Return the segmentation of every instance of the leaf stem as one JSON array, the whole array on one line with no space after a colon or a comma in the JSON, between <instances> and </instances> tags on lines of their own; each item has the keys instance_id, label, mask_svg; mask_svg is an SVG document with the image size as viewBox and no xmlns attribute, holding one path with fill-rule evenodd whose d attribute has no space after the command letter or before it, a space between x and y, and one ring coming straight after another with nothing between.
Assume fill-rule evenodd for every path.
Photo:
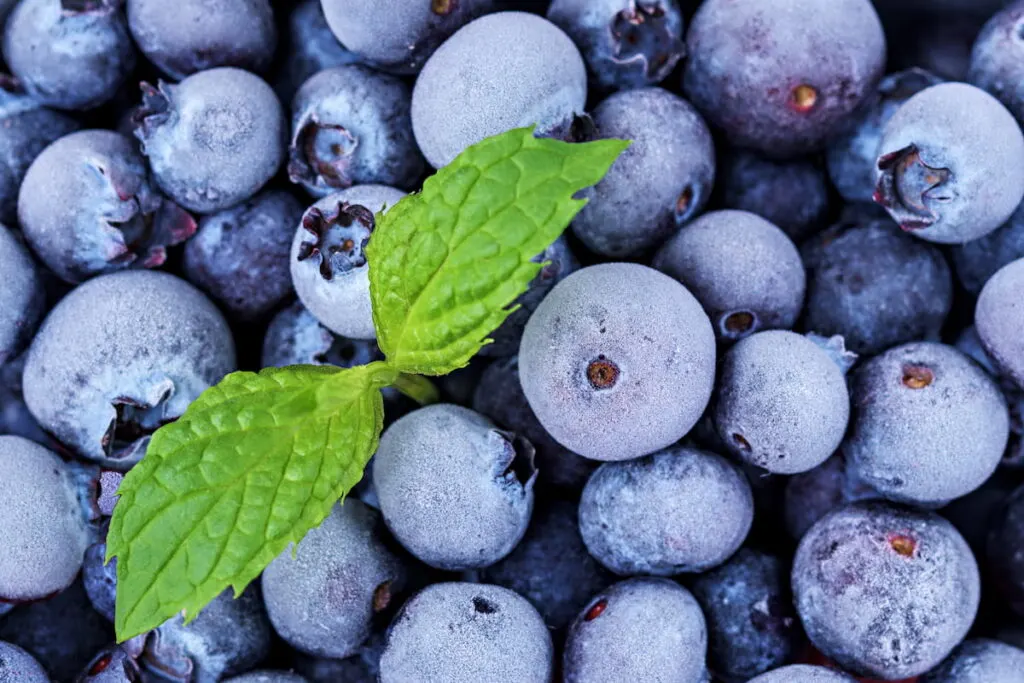
<instances>
[{"instance_id":1,"label":"leaf stem","mask_svg":"<svg viewBox=\"0 0 1024 683\"><path fill-rule=\"evenodd\" d=\"M392 385L400 392L404 395L416 401L422 406L433 404L440 401L440 394L438 390L435 386L428 378L418 375L402 373L397 378Z\"/></svg>"}]
</instances>

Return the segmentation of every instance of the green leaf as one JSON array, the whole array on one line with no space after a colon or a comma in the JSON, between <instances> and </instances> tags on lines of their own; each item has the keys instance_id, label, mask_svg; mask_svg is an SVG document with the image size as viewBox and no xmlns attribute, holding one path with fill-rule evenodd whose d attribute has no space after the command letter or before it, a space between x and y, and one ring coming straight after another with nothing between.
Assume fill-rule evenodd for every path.
<instances>
[{"instance_id":1,"label":"green leaf","mask_svg":"<svg viewBox=\"0 0 1024 683\"><path fill-rule=\"evenodd\" d=\"M378 344L392 367L403 373L441 375L465 365L513 309L509 307L524 292L542 265L531 261L558 237L586 202L572 198L579 191L598 182L629 143L616 139L577 144L534 138L531 129L515 129L472 146L427 181L421 193L405 197L380 219L367 248L372 304Z\"/></svg>"},{"instance_id":2,"label":"green leaf","mask_svg":"<svg viewBox=\"0 0 1024 683\"><path fill-rule=\"evenodd\" d=\"M382 426L383 406L379 388L393 382L397 374L380 363L344 370L334 367L297 366L235 373L202 394L179 419L155 432L142 461L129 472L121 485L108 536L108 559L117 556L116 630L119 642L151 629L184 610L187 620L230 585L238 595L277 555L323 521L333 505L357 483L376 446Z\"/></svg>"}]
</instances>

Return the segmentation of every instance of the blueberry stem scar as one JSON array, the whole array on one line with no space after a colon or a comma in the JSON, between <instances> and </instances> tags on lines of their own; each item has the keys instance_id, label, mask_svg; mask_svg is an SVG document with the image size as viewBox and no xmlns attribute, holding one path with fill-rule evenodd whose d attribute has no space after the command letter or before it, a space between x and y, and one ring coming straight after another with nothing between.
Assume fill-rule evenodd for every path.
<instances>
[{"instance_id":1,"label":"blueberry stem scar","mask_svg":"<svg viewBox=\"0 0 1024 683\"><path fill-rule=\"evenodd\" d=\"M430 405L440 401L440 394L437 388L430 380L423 376L408 374L400 374L393 385L400 393L414 400L422 406Z\"/></svg>"}]
</instances>

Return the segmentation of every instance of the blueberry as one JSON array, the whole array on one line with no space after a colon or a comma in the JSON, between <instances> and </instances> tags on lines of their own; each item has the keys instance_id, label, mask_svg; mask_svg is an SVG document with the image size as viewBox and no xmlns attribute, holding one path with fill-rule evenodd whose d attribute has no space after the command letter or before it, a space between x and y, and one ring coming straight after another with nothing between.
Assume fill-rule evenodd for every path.
<instances>
[{"instance_id":1,"label":"blueberry","mask_svg":"<svg viewBox=\"0 0 1024 683\"><path fill-rule=\"evenodd\" d=\"M379 0L373 4L355 0L322 0L323 10L328 24L338 40L368 63L381 70L402 74L410 74L419 71L430 56L446 39L469 21L494 10L497 0L432 0L428 2L409 2L405 0Z\"/></svg>"},{"instance_id":2,"label":"blueberry","mask_svg":"<svg viewBox=\"0 0 1024 683\"><path fill-rule=\"evenodd\" d=\"M749 683L855 683L854 679L843 673L825 667L801 664L796 664L782 667L760 675L750 680Z\"/></svg>"},{"instance_id":3,"label":"blueberry","mask_svg":"<svg viewBox=\"0 0 1024 683\"><path fill-rule=\"evenodd\" d=\"M969 73L966 80L990 93L1000 100L1019 121L1024 120L1024 87L1021 83L1024 73L1021 68L1021 61L1024 57L1024 4L1018 1L1002 3L1008 6L991 16L976 38L971 52Z\"/></svg>"},{"instance_id":4,"label":"blueberry","mask_svg":"<svg viewBox=\"0 0 1024 683\"><path fill-rule=\"evenodd\" d=\"M940 665L919 679L921 683L1024 683L1024 650L994 640L984 639L972 639L964 642Z\"/></svg>"},{"instance_id":5,"label":"blueberry","mask_svg":"<svg viewBox=\"0 0 1024 683\"><path fill-rule=\"evenodd\" d=\"M573 231L590 250L608 257L637 255L659 245L701 210L709 197L715 172L714 146L709 130L701 117L684 99L659 88L645 88L614 94L598 106L592 117L600 137L628 139L633 142L598 185L582 193L589 201L573 222Z\"/></svg>"},{"instance_id":6,"label":"blueberry","mask_svg":"<svg viewBox=\"0 0 1024 683\"><path fill-rule=\"evenodd\" d=\"M216 67L232 66L260 72L270 64L277 41L273 12L268 0L181 0L171 3L161 0L127 0L128 23L135 42L150 61L171 78L180 80L191 74Z\"/></svg>"},{"instance_id":7,"label":"blueberry","mask_svg":"<svg viewBox=\"0 0 1024 683\"><path fill-rule=\"evenodd\" d=\"M204 217L200 220L198 233L187 243L184 254L183 270L186 278L213 298L233 317L245 321L259 319L279 306L293 291L288 263L294 226L299 222L303 209L297 199L287 192L267 189L240 205Z\"/></svg>"},{"instance_id":8,"label":"blueberry","mask_svg":"<svg viewBox=\"0 0 1024 683\"><path fill-rule=\"evenodd\" d=\"M977 295L989 279L1002 267L1016 260L1024 257L1024 204L1023 202L1004 225L980 238L952 248L951 253L957 276L960 282L969 293Z\"/></svg>"},{"instance_id":9,"label":"blueberry","mask_svg":"<svg viewBox=\"0 0 1024 683\"><path fill-rule=\"evenodd\" d=\"M124 84L135 65L135 52L122 7L124 0L20 0L6 21L3 44L3 56L13 74L28 93L44 105L71 110L91 109L110 100Z\"/></svg>"},{"instance_id":10,"label":"blueberry","mask_svg":"<svg viewBox=\"0 0 1024 683\"><path fill-rule=\"evenodd\" d=\"M269 325L263 344L262 367L282 367L301 364L314 365L330 364L348 368L384 359L375 341L351 339L335 335L319 323L315 317L299 302L295 302L275 316Z\"/></svg>"},{"instance_id":11,"label":"blueberry","mask_svg":"<svg viewBox=\"0 0 1024 683\"><path fill-rule=\"evenodd\" d=\"M547 13L547 18L560 27L575 41L585 59L593 81L601 88L634 88L657 84L666 78L685 54L685 46L682 40L683 16L677 0L553 0Z\"/></svg>"},{"instance_id":12,"label":"blueberry","mask_svg":"<svg viewBox=\"0 0 1024 683\"><path fill-rule=\"evenodd\" d=\"M400 543L421 561L440 569L457 570L489 566L507 555L524 535L533 507L533 486L536 478L532 446L525 440L497 429L488 419L463 407L440 403L414 411L393 423L383 434L373 462L372 474L381 511L387 524Z\"/></svg>"},{"instance_id":13,"label":"blueberry","mask_svg":"<svg viewBox=\"0 0 1024 683\"><path fill-rule=\"evenodd\" d=\"M798 645L799 629L790 594L787 567L779 557L744 548L725 564L699 577L693 582L692 590L706 617L709 636L709 667L721 680L746 682L759 674L792 660Z\"/></svg>"},{"instance_id":14,"label":"blueberry","mask_svg":"<svg viewBox=\"0 0 1024 683\"><path fill-rule=\"evenodd\" d=\"M83 586L94 609L110 622L114 622L115 617L116 577L117 558L106 564L106 542L102 541L93 544L86 550L82 568Z\"/></svg>"},{"instance_id":15,"label":"blueberry","mask_svg":"<svg viewBox=\"0 0 1024 683\"><path fill-rule=\"evenodd\" d=\"M429 57L414 86L411 114L416 141L428 162L436 168L445 166L467 147L487 137L517 127L537 124L539 133L566 128L575 115L583 112L587 94L585 65L575 45L561 30L541 17L521 12L501 12L476 19L456 32Z\"/></svg>"},{"instance_id":16,"label":"blueberry","mask_svg":"<svg viewBox=\"0 0 1024 683\"><path fill-rule=\"evenodd\" d=\"M588 683L600 681L658 681L662 683L703 683L706 679L705 656L707 648L707 635L704 617L696 600L687 590L670 580L655 578L635 578L615 584L593 598L579 614L569 629L563 660L564 683Z\"/></svg>"},{"instance_id":17,"label":"blueberry","mask_svg":"<svg viewBox=\"0 0 1024 683\"><path fill-rule=\"evenodd\" d=\"M31 339L44 311L45 301L42 278L28 251L10 230L0 224L0 269L4 274L4 285L0 290L0 368L22 350Z\"/></svg>"},{"instance_id":18,"label":"blueberry","mask_svg":"<svg viewBox=\"0 0 1024 683\"><path fill-rule=\"evenodd\" d=\"M820 149L830 137L840 132L876 85L884 70L886 47L881 24L869 0L786 0L770 3L736 3L729 0L705 0L693 18L687 34L687 58L682 85L691 102L736 144L775 157L790 157Z\"/></svg>"},{"instance_id":19,"label":"blueberry","mask_svg":"<svg viewBox=\"0 0 1024 683\"><path fill-rule=\"evenodd\" d=\"M976 329L985 349L999 368L1022 389L1024 389L1024 337L1020 334L1024 321L1024 257L1001 268L987 282L979 295L975 315Z\"/></svg>"},{"instance_id":20,"label":"blueberry","mask_svg":"<svg viewBox=\"0 0 1024 683\"><path fill-rule=\"evenodd\" d=\"M285 157L287 130L285 114L273 90L256 75L234 68L214 68L188 77L177 84L159 83L157 88L143 83L143 105L136 114L136 135L142 143L142 151L148 157L155 179L164 192L184 207L200 213L210 213L233 206L253 196L275 174Z\"/></svg>"},{"instance_id":21,"label":"blueberry","mask_svg":"<svg viewBox=\"0 0 1024 683\"><path fill-rule=\"evenodd\" d=\"M677 447L627 462L605 463L593 475L584 489L579 508L580 531L589 552L606 567L620 575L646 574L664 576L705 571L724 562L740 547L750 529L753 517L753 499L749 484L738 468L720 456L693 448Z\"/></svg>"},{"instance_id":22,"label":"blueberry","mask_svg":"<svg viewBox=\"0 0 1024 683\"><path fill-rule=\"evenodd\" d=\"M1020 486L1010 495L992 520L987 541L986 552L990 575L994 578L993 585L999 597L1018 615L1024 616L1024 555L1019 551L1024 545L1024 486Z\"/></svg>"},{"instance_id":23,"label":"blueberry","mask_svg":"<svg viewBox=\"0 0 1024 683\"><path fill-rule=\"evenodd\" d=\"M257 671L226 680L225 683L307 683L307 679L297 674L283 671L268 671Z\"/></svg>"},{"instance_id":24,"label":"blueberry","mask_svg":"<svg viewBox=\"0 0 1024 683\"><path fill-rule=\"evenodd\" d=\"M330 30L323 12L320 0L299 0L289 5L284 25L284 47L280 52L280 57L273 81L281 102L290 103L296 91L310 77L322 70L358 62L360 57L341 45Z\"/></svg>"},{"instance_id":25,"label":"blueberry","mask_svg":"<svg viewBox=\"0 0 1024 683\"><path fill-rule=\"evenodd\" d=\"M859 479L850 469L841 453L837 453L816 468L789 478L787 482L784 497L784 512L786 528L792 538L799 540L813 524L830 512L852 502L879 499L880 495Z\"/></svg>"},{"instance_id":26,"label":"blueberry","mask_svg":"<svg viewBox=\"0 0 1024 683\"><path fill-rule=\"evenodd\" d=\"M882 205L902 228L925 240L942 243L961 243L984 236L1007 221L1024 196L1024 136L1010 113L994 98L976 87L961 83L942 83L925 89L908 99L892 116L884 128L878 151L875 201Z\"/></svg>"},{"instance_id":27,"label":"blueberry","mask_svg":"<svg viewBox=\"0 0 1024 683\"><path fill-rule=\"evenodd\" d=\"M132 267L154 267L162 265L167 257L167 248L188 239L196 230L196 223L190 215L158 191L147 169L145 160L130 139L116 132L103 130L83 130L60 138L41 152L28 169L19 193L18 214L24 234L34 250L52 271L67 282L77 283L96 275Z\"/></svg>"},{"instance_id":28,"label":"blueberry","mask_svg":"<svg viewBox=\"0 0 1024 683\"><path fill-rule=\"evenodd\" d=\"M708 315L719 339L723 341L734 341L762 329L791 328L799 315L805 294L806 276L800 255L792 241L776 226L754 214L743 211L726 210L708 213L684 228L657 252L653 263L654 267L678 280L694 294Z\"/></svg>"},{"instance_id":29,"label":"blueberry","mask_svg":"<svg viewBox=\"0 0 1024 683\"><path fill-rule=\"evenodd\" d=\"M114 645L103 649L89 662L76 680L76 683L137 683L142 680L140 669L134 658L135 652L118 645Z\"/></svg>"},{"instance_id":30,"label":"blueberry","mask_svg":"<svg viewBox=\"0 0 1024 683\"><path fill-rule=\"evenodd\" d=\"M128 271L97 277L73 290L49 314L32 344L23 374L25 403L42 426L79 455L123 470L141 459L153 430L181 415L190 402L236 367L232 336L221 314L198 290L169 274L152 271Z\"/></svg>"},{"instance_id":31,"label":"blueberry","mask_svg":"<svg viewBox=\"0 0 1024 683\"><path fill-rule=\"evenodd\" d=\"M326 69L315 74L299 88L292 105L292 121L288 171L291 181L300 184L315 196L321 197L354 184L381 183L410 189L423 173L425 164L416 146L410 120L411 92L399 78L376 72L364 66L354 64Z\"/></svg>"},{"instance_id":32,"label":"blueberry","mask_svg":"<svg viewBox=\"0 0 1024 683\"><path fill-rule=\"evenodd\" d=\"M979 600L979 578L977 565L966 543L951 524L936 515L878 503L857 503L833 512L817 522L804 536L795 555L792 578L796 607L808 637L820 651L853 673L890 680L917 676L938 664L964 638L974 619Z\"/></svg>"},{"instance_id":33,"label":"blueberry","mask_svg":"<svg viewBox=\"0 0 1024 683\"><path fill-rule=\"evenodd\" d=\"M0 366L0 434L9 434L23 437L45 446L55 446L55 442L46 435L24 403L22 380L24 364L26 353Z\"/></svg>"},{"instance_id":34,"label":"blueberry","mask_svg":"<svg viewBox=\"0 0 1024 683\"><path fill-rule=\"evenodd\" d=\"M41 666L29 653L14 645L0 641L0 683L49 683L49 678Z\"/></svg>"},{"instance_id":35,"label":"blueberry","mask_svg":"<svg viewBox=\"0 0 1024 683\"><path fill-rule=\"evenodd\" d=\"M383 631L375 631L368 642L361 647L359 653L346 659L315 658L298 652L294 660L295 669L311 683L378 683L379 664L385 641Z\"/></svg>"},{"instance_id":36,"label":"blueberry","mask_svg":"<svg viewBox=\"0 0 1024 683\"><path fill-rule=\"evenodd\" d=\"M522 387L530 405L542 425L560 444L585 457L607 461L633 458L665 448L684 436L700 417L709 400L714 379L715 361L714 331L699 304L686 288L663 274L640 265L619 263L593 266L579 270L554 287L529 320L520 347L519 364Z\"/></svg>"}]
</instances>

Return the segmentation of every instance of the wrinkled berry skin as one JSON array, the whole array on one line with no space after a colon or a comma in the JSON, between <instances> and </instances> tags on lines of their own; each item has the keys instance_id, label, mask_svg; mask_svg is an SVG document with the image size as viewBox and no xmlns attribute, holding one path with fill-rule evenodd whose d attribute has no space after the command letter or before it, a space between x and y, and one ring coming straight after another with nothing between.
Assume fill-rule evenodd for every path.
<instances>
[{"instance_id":1,"label":"wrinkled berry skin","mask_svg":"<svg viewBox=\"0 0 1024 683\"><path fill-rule=\"evenodd\" d=\"M689 101L739 146L753 149L772 157L785 158L818 150L847 124L852 115L874 89L885 68L886 46L881 24L869 0L786 0L781 3L746 3L739 5L729 0L709 0L700 5L687 33L687 56L682 85ZM823 49L808 49L819 44Z\"/></svg>"},{"instance_id":2,"label":"wrinkled berry skin","mask_svg":"<svg viewBox=\"0 0 1024 683\"><path fill-rule=\"evenodd\" d=\"M543 18L522 12L502 12L482 17L464 26L436 50L424 66L414 86L411 114L416 141L428 162L436 168L445 166L467 147L493 135L515 128L537 124L537 133L559 131L568 127L574 116L584 111L587 91L587 78L585 66L577 48L561 30Z\"/></svg>"},{"instance_id":3,"label":"wrinkled berry skin","mask_svg":"<svg viewBox=\"0 0 1024 683\"><path fill-rule=\"evenodd\" d=\"M4 30L3 56L12 73L29 94L44 105L66 110L83 110L97 107L112 98L126 81L135 64L135 51L122 8L124 0L90 0L84 3L77 0L20 0L8 18Z\"/></svg>"},{"instance_id":4,"label":"wrinkled berry skin","mask_svg":"<svg viewBox=\"0 0 1024 683\"><path fill-rule=\"evenodd\" d=\"M45 295L42 278L38 268L27 250L9 229L0 224L0 270L3 274L3 286L0 290L0 366L13 359L30 341L42 316L45 305Z\"/></svg>"},{"instance_id":5,"label":"wrinkled berry skin","mask_svg":"<svg viewBox=\"0 0 1024 683\"><path fill-rule=\"evenodd\" d=\"M580 613L569 629L563 659L564 683L589 683L593 681L659 681L663 683L701 683L706 680L705 657L707 646L707 631L704 617L696 600L686 589L667 579L653 578L634 578L617 583L595 596Z\"/></svg>"},{"instance_id":6,"label":"wrinkled berry skin","mask_svg":"<svg viewBox=\"0 0 1024 683\"><path fill-rule=\"evenodd\" d=\"M135 650L135 641L129 641L124 647L115 645L102 650L89 662L76 680L76 683L137 683L142 680L140 669L134 658L137 654Z\"/></svg>"},{"instance_id":7,"label":"wrinkled berry skin","mask_svg":"<svg viewBox=\"0 0 1024 683\"><path fill-rule=\"evenodd\" d=\"M287 125L283 109L272 89L259 77L236 68L224 67L199 72L176 84L160 82L157 88L143 83L143 105L135 115L135 131L158 184L167 195L186 208L201 213L210 213L233 206L253 196L274 175L284 159L286 150Z\"/></svg>"},{"instance_id":8,"label":"wrinkled berry skin","mask_svg":"<svg viewBox=\"0 0 1024 683\"><path fill-rule=\"evenodd\" d=\"M782 667L753 678L747 683L855 683L855 679L843 673L825 667L801 664L796 664Z\"/></svg>"},{"instance_id":9,"label":"wrinkled berry skin","mask_svg":"<svg viewBox=\"0 0 1024 683\"><path fill-rule=\"evenodd\" d=\"M630 459L665 448L683 437L699 419L710 398L715 372L715 341L711 325L696 299L681 284L652 269L635 264L615 263L586 267L560 282L539 305L525 328L519 355L520 380L527 400L542 425L560 444L587 458L605 461Z\"/></svg>"},{"instance_id":10,"label":"wrinkled berry skin","mask_svg":"<svg viewBox=\"0 0 1024 683\"><path fill-rule=\"evenodd\" d=\"M685 54L685 45L682 40L683 18L678 2L674 0L553 0L547 13L548 19L564 30L576 43L585 59L593 82L601 89L626 89L655 85L666 78Z\"/></svg>"},{"instance_id":11,"label":"wrinkled berry skin","mask_svg":"<svg viewBox=\"0 0 1024 683\"><path fill-rule=\"evenodd\" d=\"M974 85L987 91L1001 101L1018 121L1024 121L1024 73L1021 66L1024 59L1024 40L1021 23L1024 18L1024 2L1006 2L1006 7L991 17L978 34L973 45L967 80Z\"/></svg>"},{"instance_id":12,"label":"wrinkled berry skin","mask_svg":"<svg viewBox=\"0 0 1024 683\"><path fill-rule=\"evenodd\" d=\"M952 278L949 267L939 249L901 233L894 225L884 220L862 220L835 226L806 243L802 250L807 273L807 294L803 325L806 330L827 336L842 335L849 350L864 355L874 354L894 345L918 339L936 339L952 304Z\"/></svg>"},{"instance_id":13,"label":"wrinkled berry skin","mask_svg":"<svg viewBox=\"0 0 1024 683\"><path fill-rule=\"evenodd\" d=\"M172 79L181 80L194 73L216 67L237 67L256 72L263 72L273 58L277 37L273 13L269 0L181 0L169 3L164 0L127 0L128 24L135 42L148 59Z\"/></svg>"},{"instance_id":14,"label":"wrinkled berry skin","mask_svg":"<svg viewBox=\"0 0 1024 683\"><path fill-rule=\"evenodd\" d=\"M383 360L383 356L374 340L355 340L335 335L321 324L300 302L295 302L274 316L268 327L262 349L262 367L284 367L290 365L320 365L329 364L347 368L359 365L365 365L377 360Z\"/></svg>"},{"instance_id":15,"label":"wrinkled berry skin","mask_svg":"<svg viewBox=\"0 0 1024 683\"><path fill-rule=\"evenodd\" d=\"M101 541L90 546L85 553L82 571L83 585L93 608L101 615L113 624L115 618L116 576L117 557L106 563L106 541Z\"/></svg>"},{"instance_id":16,"label":"wrinkled berry skin","mask_svg":"<svg viewBox=\"0 0 1024 683\"><path fill-rule=\"evenodd\" d=\"M816 523L805 535L796 552L792 574L795 604L807 635L818 650L854 674L889 680L914 677L937 665L964 638L976 614L980 594L978 568L969 547L953 526L939 516L879 503L858 503L833 512Z\"/></svg>"},{"instance_id":17,"label":"wrinkled berry skin","mask_svg":"<svg viewBox=\"0 0 1024 683\"><path fill-rule=\"evenodd\" d=\"M1003 373L1024 390L1024 337L1019 333L1024 327L1024 257L1003 267L990 278L979 295L975 312L975 323L978 334L986 351Z\"/></svg>"},{"instance_id":18,"label":"wrinkled berry skin","mask_svg":"<svg viewBox=\"0 0 1024 683\"><path fill-rule=\"evenodd\" d=\"M403 546L423 562L437 568L452 571L489 566L509 554L525 533L533 509L535 473L532 446L523 439L497 429L489 420L471 410L448 404L438 404L416 410L393 423L383 434L373 462L373 479L380 507L388 527Z\"/></svg>"},{"instance_id":19,"label":"wrinkled berry skin","mask_svg":"<svg viewBox=\"0 0 1024 683\"><path fill-rule=\"evenodd\" d=\"M68 283L79 283L93 276L132 267L150 268L162 265L167 257L167 248L188 239L197 230L196 222L190 215L160 193L147 170L145 160L130 139L116 132L104 130L82 130L61 138L44 149L28 168L18 198L18 216L25 236L35 252L53 272Z\"/></svg>"},{"instance_id":20,"label":"wrinkled berry skin","mask_svg":"<svg viewBox=\"0 0 1024 683\"><path fill-rule=\"evenodd\" d=\"M380 662L379 683L405 683L409 681L444 681L448 683L537 683L551 680L553 664L553 648L550 635L541 617L528 601L512 591L496 586L466 583L436 583L423 590L408 601L396 617L388 632L387 643Z\"/></svg>"},{"instance_id":21,"label":"wrinkled berry skin","mask_svg":"<svg viewBox=\"0 0 1024 683\"><path fill-rule=\"evenodd\" d=\"M411 91L399 78L376 72L362 65L353 64L324 70L315 74L300 87L292 104L292 122L288 169L291 181L301 185L314 196L320 197L357 184L378 183L412 189L426 167L414 140L410 119Z\"/></svg>"},{"instance_id":22,"label":"wrinkled berry skin","mask_svg":"<svg viewBox=\"0 0 1024 683\"><path fill-rule=\"evenodd\" d=\"M574 232L589 249L604 256L618 258L641 254L659 245L701 210L710 196L715 173L715 150L708 127L698 113L683 99L661 88L646 88L616 93L600 104L594 112L593 120L600 138L618 138L632 141L601 181L581 194L589 202L575 218L572 225Z\"/></svg>"},{"instance_id":23,"label":"wrinkled berry skin","mask_svg":"<svg viewBox=\"0 0 1024 683\"><path fill-rule=\"evenodd\" d=\"M983 237L952 248L951 254L957 277L967 291L975 295L979 294L986 282L1002 267L1016 260L1024 257L1024 203L1011 216L1005 224Z\"/></svg>"},{"instance_id":24,"label":"wrinkled berry skin","mask_svg":"<svg viewBox=\"0 0 1024 683\"><path fill-rule=\"evenodd\" d=\"M816 468L791 477L787 481L784 496L784 512L786 528L792 538L799 540L813 524L830 512L853 502L878 499L880 495L859 479L851 471L842 455L837 453Z\"/></svg>"},{"instance_id":25,"label":"wrinkled berry skin","mask_svg":"<svg viewBox=\"0 0 1024 683\"><path fill-rule=\"evenodd\" d=\"M754 214L743 211L724 210L707 213L686 226L660 249L653 260L653 266L682 283L694 294L705 310L720 341L735 341L760 330L792 328L800 314L806 287L806 276L799 252L791 240L776 226Z\"/></svg>"},{"instance_id":26,"label":"wrinkled berry skin","mask_svg":"<svg viewBox=\"0 0 1024 683\"><path fill-rule=\"evenodd\" d=\"M1011 494L1000 511L994 517L988 535L986 550L990 574L1000 597L1019 615L1024 616L1024 556L1019 552L1024 542L1024 487L1020 487Z\"/></svg>"},{"instance_id":27,"label":"wrinkled berry skin","mask_svg":"<svg viewBox=\"0 0 1024 683\"><path fill-rule=\"evenodd\" d=\"M115 469L127 469L142 457L152 432L166 422L176 419L199 394L235 369L235 351L230 331L219 310L194 287L166 273L153 271L126 271L97 277L71 291L48 315L31 345L24 372L24 398L30 410L44 428L77 454Z\"/></svg>"},{"instance_id":28,"label":"wrinkled berry skin","mask_svg":"<svg viewBox=\"0 0 1024 683\"><path fill-rule=\"evenodd\" d=\"M0 641L0 683L50 683L50 679L40 665L29 653L14 645Z\"/></svg>"},{"instance_id":29,"label":"wrinkled berry skin","mask_svg":"<svg viewBox=\"0 0 1024 683\"><path fill-rule=\"evenodd\" d=\"M920 683L1024 683L1024 650L998 641L978 638L965 641L941 664L920 679Z\"/></svg>"},{"instance_id":30,"label":"wrinkled berry skin","mask_svg":"<svg viewBox=\"0 0 1024 683\"><path fill-rule=\"evenodd\" d=\"M1006 222L1024 197L1024 136L1010 113L994 98L979 88L961 83L943 83L923 90L910 98L895 112L884 128L878 151L875 199L903 229L924 240L946 244L961 243L984 236Z\"/></svg>"},{"instance_id":31,"label":"wrinkled berry skin","mask_svg":"<svg viewBox=\"0 0 1024 683\"><path fill-rule=\"evenodd\" d=\"M780 558L757 551L743 548L725 564L696 578L691 588L705 615L709 637L709 667L720 679L744 683L759 674L792 660L798 645L799 631L790 593L787 567Z\"/></svg>"},{"instance_id":32,"label":"wrinkled berry skin","mask_svg":"<svg viewBox=\"0 0 1024 683\"><path fill-rule=\"evenodd\" d=\"M306 80L321 70L358 62L361 58L338 42L328 26L319 0L297 0L287 12L282 48L279 52L279 66L272 81L282 103L290 103L296 91Z\"/></svg>"},{"instance_id":33,"label":"wrinkled berry skin","mask_svg":"<svg viewBox=\"0 0 1024 683\"><path fill-rule=\"evenodd\" d=\"M988 479L997 467L1008 442L1009 419L1006 401L999 387L985 371L953 347L929 342L917 342L895 347L861 365L851 380L852 427L842 450L854 475L890 500L934 507L969 493Z\"/></svg>"},{"instance_id":34,"label":"wrinkled berry skin","mask_svg":"<svg viewBox=\"0 0 1024 683\"><path fill-rule=\"evenodd\" d=\"M244 321L257 320L279 306L293 291L288 263L294 227L300 219L304 208L295 197L284 191L268 190L237 206L204 217L200 220L198 233L185 245L183 271L186 278L218 302L231 317Z\"/></svg>"},{"instance_id":35,"label":"wrinkled berry skin","mask_svg":"<svg viewBox=\"0 0 1024 683\"><path fill-rule=\"evenodd\" d=\"M580 532L590 553L606 567L620 575L643 574L661 576L701 572L724 562L738 549L749 532L753 517L753 497L747 480L738 468L720 456L693 448L675 447L646 457L625 462L604 464L593 475L584 489L579 506Z\"/></svg>"}]
</instances>

